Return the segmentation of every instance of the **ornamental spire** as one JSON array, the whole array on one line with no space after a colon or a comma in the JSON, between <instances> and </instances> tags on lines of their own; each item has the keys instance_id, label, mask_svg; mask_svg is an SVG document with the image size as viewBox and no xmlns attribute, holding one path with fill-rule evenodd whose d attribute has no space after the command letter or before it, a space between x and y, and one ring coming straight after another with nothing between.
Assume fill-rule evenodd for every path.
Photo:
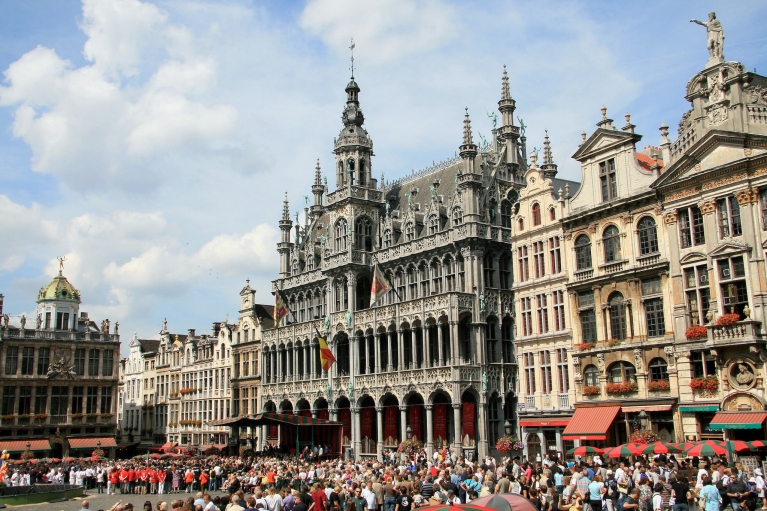
<instances>
[{"instance_id":1,"label":"ornamental spire","mask_svg":"<svg viewBox=\"0 0 767 511\"><path fill-rule=\"evenodd\" d=\"M315 173L315 185L321 185L321 169L319 160L318 158Z\"/></svg>"},{"instance_id":2,"label":"ornamental spire","mask_svg":"<svg viewBox=\"0 0 767 511\"><path fill-rule=\"evenodd\" d=\"M553 164L553 160L551 148L550 141L547 130L545 130L544 149L544 162L543 160L544 165Z\"/></svg>"},{"instance_id":3,"label":"ornamental spire","mask_svg":"<svg viewBox=\"0 0 767 511\"><path fill-rule=\"evenodd\" d=\"M287 191L286 190L283 206L283 211L282 220L289 221L290 221L289 204L287 195Z\"/></svg>"},{"instance_id":4,"label":"ornamental spire","mask_svg":"<svg viewBox=\"0 0 767 511\"><path fill-rule=\"evenodd\" d=\"M511 99L509 84L508 75L506 69L506 65L504 65L504 68L502 82L502 95L501 99Z\"/></svg>"},{"instance_id":5,"label":"ornamental spire","mask_svg":"<svg viewBox=\"0 0 767 511\"><path fill-rule=\"evenodd\" d=\"M465 112L464 124L463 137L463 145L468 145L473 144L472 134L471 129L471 123L470 118L468 112L468 107L466 107Z\"/></svg>"}]
</instances>

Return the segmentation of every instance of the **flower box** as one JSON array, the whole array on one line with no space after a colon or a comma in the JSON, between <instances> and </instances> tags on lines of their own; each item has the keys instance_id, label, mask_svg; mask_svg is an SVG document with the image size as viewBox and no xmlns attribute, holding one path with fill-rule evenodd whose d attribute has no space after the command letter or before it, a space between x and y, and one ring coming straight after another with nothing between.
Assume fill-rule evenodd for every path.
<instances>
[{"instance_id":1,"label":"flower box","mask_svg":"<svg viewBox=\"0 0 767 511\"><path fill-rule=\"evenodd\" d=\"M619 346L622 342L620 339L613 338L608 341L608 346L611 347Z\"/></svg>"},{"instance_id":2,"label":"flower box","mask_svg":"<svg viewBox=\"0 0 767 511\"><path fill-rule=\"evenodd\" d=\"M4 415L1 417L3 422L6 423L11 423L15 420L16 416L15 414L10 414L8 415Z\"/></svg>"},{"instance_id":3,"label":"flower box","mask_svg":"<svg viewBox=\"0 0 767 511\"><path fill-rule=\"evenodd\" d=\"M498 439L496 446L497 450L502 453L506 453L517 450L521 450L523 446L520 440L514 436L507 435Z\"/></svg>"},{"instance_id":4,"label":"flower box","mask_svg":"<svg viewBox=\"0 0 767 511\"><path fill-rule=\"evenodd\" d=\"M399 446L397 452L401 453L405 453L415 451L421 449L423 445L421 441L414 437L402 442Z\"/></svg>"},{"instance_id":5,"label":"flower box","mask_svg":"<svg viewBox=\"0 0 767 511\"><path fill-rule=\"evenodd\" d=\"M598 395L602 392L600 388L597 384L593 386L584 386L582 391L583 395L588 396L593 396Z\"/></svg>"},{"instance_id":6,"label":"flower box","mask_svg":"<svg viewBox=\"0 0 767 511\"><path fill-rule=\"evenodd\" d=\"M591 349L595 347L597 345L594 343L581 343L576 346L576 347L579 351L583 351Z\"/></svg>"},{"instance_id":7,"label":"flower box","mask_svg":"<svg viewBox=\"0 0 767 511\"><path fill-rule=\"evenodd\" d=\"M44 422L47 420L48 416L48 414L44 413L40 413L35 415L35 420L38 422Z\"/></svg>"},{"instance_id":8,"label":"flower box","mask_svg":"<svg viewBox=\"0 0 767 511\"><path fill-rule=\"evenodd\" d=\"M659 380L657 381L650 381L648 384L648 390L653 391L666 391L670 390L670 384L669 380Z\"/></svg>"},{"instance_id":9,"label":"flower box","mask_svg":"<svg viewBox=\"0 0 767 511\"><path fill-rule=\"evenodd\" d=\"M180 394L182 395L193 394L197 392L197 389L195 388L185 388L180 390Z\"/></svg>"},{"instance_id":10,"label":"flower box","mask_svg":"<svg viewBox=\"0 0 767 511\"><path fill-rule=\"evenodd\" d=\"M707 336L707 330L704 326L698 325L693 325L688 328L685 335L688 340L696 340L705 339Z\"/></svg>"},{"instance_id":11,"label":"flower box","mask_svg":"<svg viewBox=\"0 0 767 511\"><path fill-rule=\"evenodd\" d=\"M717 376L707 376L703 377L693 378L690 383L690 388L694 391L708 391L715 392L719 386L719 382Z\"/></svg>"},{"instance_id":12,"label":"flower box","mask_svg":"<svg viewBox=\"0 0 767 511\"><path fill-rule=\"evenodd\" d=\"M732 326L740 320L740 315L735 313L730 313L720 316L717 320L717 324L720 326Z\"/></svg>"},{"instance_id":13,"label":"flower box","mask_svg":"<svg viewBox=\"0 0 767 511\"><path fill-rule=\"evenodd\" d=\"M633 382L629 382L627 383L610 383L606 385L606 393L614 395L623 395L632 393L637 391L638 389L637 383Z\"/></svg>"},{"instance_id":14,"label":"flower box","mask_svg":"<svg viewBox=\"0 0 767 511\"><path fill-rule=\"evenodd\" d=\"M652 431L634 430L631 435L629 440L631 443L644 444L648 444L654 442L661 440L660 439L657 434Z\"/></svg>"}]
</instances>

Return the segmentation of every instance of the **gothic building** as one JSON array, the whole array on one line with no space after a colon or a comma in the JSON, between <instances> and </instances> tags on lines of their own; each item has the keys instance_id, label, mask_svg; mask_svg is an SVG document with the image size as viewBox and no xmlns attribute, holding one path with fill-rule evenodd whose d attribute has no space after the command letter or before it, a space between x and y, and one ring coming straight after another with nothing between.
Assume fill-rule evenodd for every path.
<instances>
[{"instance_id":1,"label":"gothic building","mask_svg":"<svg viewBox=\"0 0 767 511\"><path fill-rule=\"evenodd\" d=\"M359 100L360 89L353 77L346 87L347 102L342 115L343 128L334 142L334 190L323 183L318 163L313 187L314 204L306 209L305 224L292 224L286 199L280 226L280 276L273 283L273 291L281 293L293 313L263 334L262 409L335 419L343 423L344 444L360 456L380 456L384 447L395 447L409 434L423 441L429 451L446 443L473 456L491 453L508 420L516 431L516 357L513 350L511 240L512 204L524 182L526 164L524 133L514 123L515 106L504 70L499 108L502 117L491 142L478 147L474 142L467 111L458 156L397 181L375 180L372 166L373 142L365 127ZM394 288L381 303L370 304L371 271L377 263ZM320 366L317 332L326 335L337 360L328 374Z\"/></svg>"},{"instance_id":2,"label":"gothic building","mask_svg":"<svg viewBox=\"0 0 767 511\"><path fill-rule=\"evenodd\" d=\"M98 447L114 457L116 445L114 437L116 428L115 411L120 343L117 322L111 334L108 320L103 321L100 328L89 318L88 313L80 311L81 294L59 270L59 274L38 292L36 318L28 320L24 315L13 316L3 313L3 298L0 294L0 315L2 319L0 330L0 358L3 362L0 383L2 390L2 413L0 424L0 450L5 449L15 457L29 448L37 457L89 456Z\"/></svg>"}]
</instances>

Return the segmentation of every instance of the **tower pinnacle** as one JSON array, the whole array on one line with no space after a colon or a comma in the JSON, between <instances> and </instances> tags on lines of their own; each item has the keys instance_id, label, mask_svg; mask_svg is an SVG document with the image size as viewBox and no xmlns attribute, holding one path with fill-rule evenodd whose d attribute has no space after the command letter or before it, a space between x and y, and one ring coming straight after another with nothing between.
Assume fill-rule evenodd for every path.
<instances>
[{"instance_id":1,"label":"tower pinnacle","mask_svg":"<svg viewBox=\"0 0 767 511\"><path fill-rule=\"evenodd\" d=\"M506 70L506 66L504 64L504 68L502 82L502 100L511 99L510 91L509 86L508 75Z\"/></svg>"},{"instance_id":2,"label":"tower pinnacle","mask_svg":"<svg viewBox=\"0 0 767 511\"><path fill-rule=\"evenodd\" d=\"M285 220L290 221L289 204L287 196L287 192L286 190L283 206L283 211L282 220Z\"/></svg>"},{"instance_id":3,"label":"tower pinnacle","mask_svg":"<svg viewBox=\"0 0 767 511\"><path fill-rule=\"evenodd\" d=\"M351 68L350 66L351 74L351 78L353 81L354 77L354 62L353 51L355 47L355 45L353 41L353 36L351 39L351 43L349 48L351 52Z\"/></svg>"},{"instance_id":4,"label":"tower pinnacle","mask_svg":"<svg viewBox=\"0 0 767 511\"><path fill-rule=\"evenodd\" d=\"M319 160L318 158L315 173L315 185L321 185L321 169Z\"/></svg>"},{"instance_id":5,"label":"tower pinnacle","mask_svg":"<svg viewBox=\"0 0 767 511\"><path fill-rule=\"evenodd\" d=\"M543 163L541 166L545 178L552 179L556 177L557 171L557 166L558 165L554 164L551 147L550 140L548 134L547 129L545 133L544 146Z\"/></svg>"},{"instance_id":6,"label":"tower pinnacle","mask_svg":"<svg viewBox=\"0 0 767 511\"><path fill-rule=\"evenodd\" d=\"M472 134L471 129L471 123L470 118L468 112L468 107L466 107L465 112L464 124L463 137L463 145L468 145L473 144Z\"/></svg>"}]
</instances>

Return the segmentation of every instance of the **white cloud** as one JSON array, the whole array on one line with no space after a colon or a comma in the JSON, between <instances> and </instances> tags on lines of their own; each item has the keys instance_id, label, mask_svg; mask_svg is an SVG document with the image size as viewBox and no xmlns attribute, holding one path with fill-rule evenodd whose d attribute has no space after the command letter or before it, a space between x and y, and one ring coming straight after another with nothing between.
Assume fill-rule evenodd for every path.
<instances>
[{"instance_id":1,"label":"white cloud","mask_svg":"<svg viewBox=\"0 0 767 511\"><path fill-rule=\"evenodd\" d=\"M25 261L28 253L40 249L40 247L55 243L56 222L44 219L41 206L35 203L30 208L16 203L4 195L0 195L0 237L2 249L0 253L0 274L18 269Z\"/></svg>"}]
</instances>

